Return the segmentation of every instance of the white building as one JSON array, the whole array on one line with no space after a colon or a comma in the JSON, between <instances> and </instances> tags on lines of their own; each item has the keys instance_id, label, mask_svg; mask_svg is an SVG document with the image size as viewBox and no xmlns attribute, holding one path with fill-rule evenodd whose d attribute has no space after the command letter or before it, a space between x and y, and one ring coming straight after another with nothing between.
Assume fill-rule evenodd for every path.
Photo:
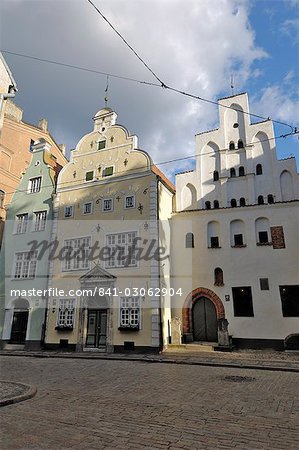
<instances>
[{"instance_id":1,"label":"white building","mask_svg":"<svg viewBox=\"0 0 299 450\"><path fill-rule=\"evenodd\" d=\"M176 210L172 222L172 273L174 289L183 288L183 297L175 297L172 306L172 316L182 320L183 336L186 342L195 341L217 341L224 318L228 320L228 332L236 346L281 348L294 346L299 334L299 317L298 210L299 186L294 157L277 161L272 120L251 124L249 115L242 111L249 112L247 93L221 99L219 103L220 124L218 129L198 134L196 138L196 170L176 175Z\"/></svg>"}]
</instances>

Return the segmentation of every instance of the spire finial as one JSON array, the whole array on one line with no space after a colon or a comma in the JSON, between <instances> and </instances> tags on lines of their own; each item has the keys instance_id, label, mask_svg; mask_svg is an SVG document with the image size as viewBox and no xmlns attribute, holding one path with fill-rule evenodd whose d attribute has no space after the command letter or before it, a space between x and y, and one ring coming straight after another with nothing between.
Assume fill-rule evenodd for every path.
<instances>
[{"instance_id":1,"label":"spire finial","mask_svg":"<svg viewBox=\"0 0 299 450\"><path fill-rule=\"evenodd\" d=\"M108 96L109 82L109 75L107 75L107 81L105 91L105 107L107 107L108 100Z\"/></svg>"},{"instance_id":2,"label":"spire finial","mask_svg":"<svg viewBox=\"0 0 299 450\"><path fill-rule=\"evenodd\" d=\"M231 75L231 87L230 85L232 92L232 97L234 94L234 78L232 73Z\"/></svg>"}]
</instances>

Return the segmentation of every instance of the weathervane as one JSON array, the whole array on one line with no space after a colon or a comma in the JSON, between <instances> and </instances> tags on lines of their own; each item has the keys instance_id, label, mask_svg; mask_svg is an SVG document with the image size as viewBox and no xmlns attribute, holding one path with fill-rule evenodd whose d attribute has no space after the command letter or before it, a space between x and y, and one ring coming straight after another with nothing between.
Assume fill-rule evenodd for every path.
<instances>
[{"instance_id":1,"label":"weathervane","mask_svg":"<svg viewBox=\"0 0 299 450\"><path fill-rule=\"evenodd\" d=\"M108 100L108 96L109 82L109 75L107 75L107 82L105 90L105 107L107 107Z\"/></svg>"}]
</instances>

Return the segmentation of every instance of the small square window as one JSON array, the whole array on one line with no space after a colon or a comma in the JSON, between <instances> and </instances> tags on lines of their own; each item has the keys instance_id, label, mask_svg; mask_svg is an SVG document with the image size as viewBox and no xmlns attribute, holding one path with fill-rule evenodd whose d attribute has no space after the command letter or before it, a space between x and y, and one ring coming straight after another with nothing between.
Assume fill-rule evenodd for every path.
<instances>
[{"instance_id":1,"label":"small square window","mask_svg":"<svg viewBox=\"0 0 299 450\"><path fill-rule=\"evenodd\" d=\"M97 143L97 149L100 150L105 148L106 146L106 141L104 140L100 141Z\"/></svg>"},{"instance_id":2,"label":"small square window","mask_svg":"<svg viewBox=\"0 0 299 450\"><path fill-rule=\"evenodd\" d=\"M29 180L29 193L35 193L40 192L41 188L41 181L42 177L37 177Z\"/></svg>"},{"instance_id":3,"label":"small square window","mask_svg":"<svg viewBox=\"0 0 299 450\"><path fill-rule=\"evenodd\" d=\"M86 202L88 203L84 203L83 208L83 214L91 214L92 212L92 203L90 202Z\"/></svg>"},{"instance_id":4,"label":"small square window","mask_svg":"<svg viewBox=\"0 0 299 450\"><path fill-rule=\"evenodd\" d=\"M218 236L216 237L211 237L210 240L211 248L218 248L219 246L219 240Z\"/></svg>"},{"instance_id":5,"label":"small square window","mask_svg":"<svg viewBox=\"0 0 299 450\"><path fill-rule=\"evenodd\" d=\"M85 180L88 181L92 181L94 177L94 172L92 171L88 171L90 172L86 172Z\"/></svg>"},{"instance_id":6,"label":"small square window","mask_svg":"<svg viewBox=\"0 0 299 450\"><path fill-rule=\"evenodd\" d=\"M269 290L269 279L267 278L260 278L260 289L263 290Z\"/></svg>"},{"instance_id":7,"label":"small square window","mask_svg":"<svg viewBox=\"0 0 299 450\"><path fill-rule=\"evenodd\" d=\"M65 206L64 211L64 217L67 218L72 217L73 215L73 206Z\"/></svg>"},{"instance_id":8,"label":"small square window","mask_svg":"<svg viewBox=\"0 0 299 450\"><path fill-rule=\"evenodd\" d=\"M106 167L103 171L103 177L105 177L113 175L113 166L108 166L110 167Z\"/></svg>"},{"instance_id":9,"label":"small square window","mask_svg":"<svg viewBox=\"0 0 299 450\"><path fill-rule=\"evenodd\" d=\"M113 209L113 199L111 198L107 199L103 199L103 201L102 208L104 212L108 211L112 211Z\"/></svg>"},{"instance_id":10,"label":"small square window","mask_svg":"<svg viewBox=\"0 0 299 450\"><path fill-rule=\"evenodd\" d=\"M237 246L242 246L244 245L243 240L243 235L241 234L235 234L234 237L234 245Z\"/></svg>"},{"instance_id":11,"label":"small square window","mask_svg":"<svg viewBox=\"0 0 299 450\"><path fill-rule=\"evenodd\" d=\"M259 237L259 243L264 244L264 243L268 243L269 242L268 237L268 232L266 231L261 231L258 233Z\"/></svg>"},{"instance_id":12,"label":"small square window","mask_svg":"<svg viewBox=\"0 0 299 450\"><path fill-rule=\"evenodd\" d=\"M134 208L135 206L135 196L133 195L131 196L126 196L125 199L125 208Z\"/></svg>"}]
</instances>

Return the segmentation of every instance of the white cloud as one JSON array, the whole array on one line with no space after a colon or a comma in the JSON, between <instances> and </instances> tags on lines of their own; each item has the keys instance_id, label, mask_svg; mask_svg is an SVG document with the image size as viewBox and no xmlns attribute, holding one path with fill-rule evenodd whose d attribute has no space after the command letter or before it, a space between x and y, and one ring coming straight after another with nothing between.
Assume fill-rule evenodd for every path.
<instances>
[{"instance_id":1,"label":"white cloud","mask_svg":"<svg viewBox=\"0 0 299 450\"><path fill-rule=\"evenodd\" d=\"M167 84L206 98L216 99L221 96L230 94L230 77L233 72L236 88L240 92L250 77L260 75L259 71L253 69L254 62L266 57L266 53L255 44L255 34L249 22L249 2L244 0L175 0L169 1L145 0L117 1L94 1L128 41ZM155 80L87 2L51 1L38 2L19 2L17 10L6 0L2 25L2 46L13 51L57 60L141 79ZM110 105L119 113L119 121L139 136L140 147L149 152L155 161L159 161L194 154L195 148L193 137L195 133L214 127L217 121L217 109L210 105L167 91L110 79ZM14 75L20 88L16 101L24 107L25 113L31 121L45 115L49 120L50 127L66 131L55 137L60 143L65 136L74 136L66 142L70 148L75 146L81 135L89 131L92 125L90 119L95 112L102 107L106 80L93 75L31 62L11 57L14 67ZM186 164L179 164L179 170L188 168Z\"/></svg>"},{"instance_id":2,"label":"white cloud","mask_svg":"<svg viewBox=\"0 0 299 450\"><path fill-rule=\"evenodd\" d=\"M284 21L281 28L284 34L288 35L292 40L293 42L293 44L295 44L299 42L299 20L297 17L296 19L292 19L286 20Z\"/></svg>"}]
</instances>

